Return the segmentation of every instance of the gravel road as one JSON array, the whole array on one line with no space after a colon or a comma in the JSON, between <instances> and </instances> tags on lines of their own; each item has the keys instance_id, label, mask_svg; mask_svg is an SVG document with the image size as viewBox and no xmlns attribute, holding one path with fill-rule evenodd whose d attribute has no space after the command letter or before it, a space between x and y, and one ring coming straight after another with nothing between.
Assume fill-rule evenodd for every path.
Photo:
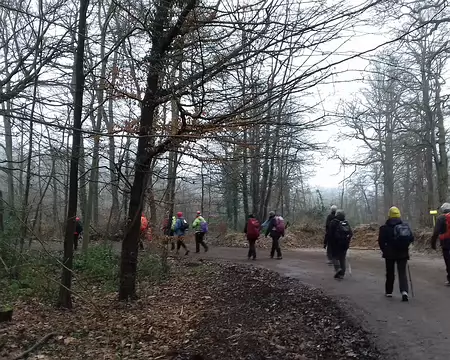
<instances>
[{"instance_id":1,"label":"gravel road","mask_svg":"<svg viewBox=\"0 0 450 360\"><path fill-rule=\"evenodd\" d=\"M394 297L390 299L384 297L384 262L377 251L365 250L351 250L349 257L353 273L340 282L333 278L333 269L326 264L324 250L304 250L284 251L282 261L269 259L267 250L259 250L257 261L246 260L246 249L230 248L213 248L210 252L194 256L238 262L247 262L276 271L284 275L299 279L306 284L323 289L326 293L338 299L349 311L351 315L357 318L374 334L376 343L389 356L386 360L444 360L450 358L450 313L449 309L450 287L444 286L446 276L442 258L415 254L410 261L410 265L415 295L408 303L402 303L396 280Z\"/></svg>"}]
</instances>

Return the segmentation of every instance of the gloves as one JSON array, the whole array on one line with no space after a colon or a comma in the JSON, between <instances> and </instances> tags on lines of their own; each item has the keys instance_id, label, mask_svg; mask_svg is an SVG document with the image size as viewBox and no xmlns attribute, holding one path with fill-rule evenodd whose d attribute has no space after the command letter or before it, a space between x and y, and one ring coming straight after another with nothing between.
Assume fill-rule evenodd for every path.
<instances>
[{"instance_id":1,"label":"gloves","mask_svg":"<svg viewBox=\"0 0 450 360\"><path fill-rule=\"evenodd\" d=\"M436 244L434 243L435 244L431 244L431 248L434 250L436 250Z\"/></svg>"},{"instance_id":2,"label":"gloves","mask_svg":"<svg viewBox=\"0 0 450 360\"><path fill-rule=\"evenodd\" d=\"M324 244L324 247L322 248L326 249L327 248L327 244Z\"/></svg>"}]
</instances>

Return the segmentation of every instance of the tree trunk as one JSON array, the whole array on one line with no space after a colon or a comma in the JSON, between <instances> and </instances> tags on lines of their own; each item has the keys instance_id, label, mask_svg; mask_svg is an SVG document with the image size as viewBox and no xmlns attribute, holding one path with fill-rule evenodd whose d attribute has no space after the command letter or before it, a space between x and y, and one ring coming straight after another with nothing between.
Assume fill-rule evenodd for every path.
<instances>
[{"instance_id":1,"label":"tree trunk","mask_svg":"<svg viewBox=\"0 0 450 360\"><path fill-rule=\"evenodd\" d=\"M435 105L437 129L438 130L437 139L437 148L434 146L435 156L434 155L437 175L438 186L439 204L442 204L447 201L448 187L448 181L449 177L448 172L448 157L446 149L446 130L444 124L444 118L442 110L442 103L440 94L441 90L441 84L437 75L435 81L436 84Z\"/></svg>"},{"instance_id":2,"label":"tree trunk","mask_svg":"<svg viewBox=\"0 0 450 360\"><path fill-rule=\"evenodd\" d=\"M13 155L12 134L12 127L10 118L11 112L11 104L10 100L6 100L8 101L2 102L3 119L4 125L5 149L7 164L7 182L8 194L7 198L9 210L10 215L13 216L15 204L14 187ZM9 73L8 69L9 53L9 49L8 45L3 47L4 53L4 58L5 62L4 69L6 77ZM7 82L5 86L7 94L11 91L11 83Z\"/></svg>"},{"instance_id":3,"label":"tree trunk","mask_svg":"<svg viewBox=\"0 0 450 360\"><path fill-rule=\"evenodd\" d=\"M75 63L75 90L74 113L74 123L72 147L70 171L70 179L67 220L65 233L64 248L63 265L58 305L68 309L72 308L71 288L72 282L73 252L73 245L78 196L78 167L80 151L82 118L83 94L85 78L84 73L84 58L85 46L87 11L89 0L80 0L80 5L78 29L78 36Z\"/></svg>"},{"instance_id":4,"label":"tree trunk","mask_svg":"<svg viewBox=\"0 0 450 360\"><path fill-rule=\"evenodd\" d=\"M86 218L87 206L87 192L86 171L86 162L84 144L83 135L81 135L80 142L80 148L79 171L79 184L80 204L81 214L83 222L84 222Z\"/></svg>"}]
</instances>

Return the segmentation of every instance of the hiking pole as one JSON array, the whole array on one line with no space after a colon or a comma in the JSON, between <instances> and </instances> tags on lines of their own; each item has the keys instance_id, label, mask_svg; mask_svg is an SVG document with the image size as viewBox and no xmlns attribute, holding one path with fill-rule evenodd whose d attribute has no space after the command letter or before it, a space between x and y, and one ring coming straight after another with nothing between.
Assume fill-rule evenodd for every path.
<instances>
[{"instance_id":1,"label":"hiking pole","mask_svg":"<svg viewBox=\"0 0 450 360\"><path fill-rule=\"evenodd\" d=\"M408 275L410 283L411 291L412 296L414 297L414 293L412 279L410 269L409 263L408 265L407 263Z\"/></svg>"},{"instance_id":2,"label":"hiking pole","mask_svg":"<svg viewBox=\"0 0 450 360\"><path fill-rule=\"evenodd\" d=\"M350 255L350 251L349 250L347 255L348 271L351 276L352 275L352 271L351 264L349 260L350 256L348 255Z\"/></svg>"}]
</instances>

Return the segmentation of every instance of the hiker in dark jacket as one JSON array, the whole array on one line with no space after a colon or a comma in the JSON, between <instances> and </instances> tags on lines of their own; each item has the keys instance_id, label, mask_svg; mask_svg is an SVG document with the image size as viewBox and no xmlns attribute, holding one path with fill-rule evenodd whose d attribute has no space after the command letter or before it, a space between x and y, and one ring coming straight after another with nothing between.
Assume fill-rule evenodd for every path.
<instances>
[{"instance_id":1,"label":"hiker in dark jacket","mask_svg":"<svg viewBox=\"0 0 450 360\"><path fill-rule=\"evenodd\" d=\"M442 250L444 261L446 266L447 276L447 280L446 285L450 287L450 226L447 225L450 224L450 203L444 203L440 208L441 215L436 219L436 222L431 240L431 245L432 249L436 250L436 243L438 238L439 238Z\"/></svg>"},{"instance_id":2,"label":"hiker in dark jacket","mask_svg":"<svg viewBox=\"0 0 450 360\"><path fill-rule=\"evenodd\" d=\"M413 242L414 238L411 229L410 232L410 240L400 243L396 238L395 231L395 227L401 224L405 224L401 219L401 215L400 210L396 207L390 207L388 215L388 219L385 224L380 227L378 241L380 249L386 265L386 274L385 293L386 297L392 297L395 275L395 264L397 264L397 268L399 280L399 286L402 297L402 301L408 301L408 284L406 271L407 263L409 259L409 244Z\"/></svg>"},{"instance_id":3,"label":"hiker in dark jacket","mask_svg":"<svg viewBox=\"0 0 450 360\"><path fill-rule=\"evenodd\" d=\"M353 233L351 228L348 222L345 218L345 214L343 210L337 210L335 218L330 222L329 229L328 247L331 247L330 251L333 259L334 267L336 272L334 277L337 279L343 279L346 271L346 257L349 246Z\"/></svg>"},{"instance_id":4,"label":"hiker in dark jacket","mask_svg":"<svg viewBox=\"0 0 450 360\"><path fill-rule=\"evenodd\" d=\"M335 218L336 214L337 207L336 205L332 205L330 214L327 216L325 228L324 248L326 248L326 253L328 261L327 263L330 265L333 265L333 260L331 252L331 247L327 246L328 245L329 233L329 226L332 220Z\"/></svg>"},{"instance_id":5,"label":"hiker in dark jacket","mask_svg":"<svg viewBox=\"0 0 450 360\"><path fill-rule=\"evenodd\" d=\"M259 236L260 232L261 226L259 222L255 217L253 214L250 214L244 228L244 232L246 235L247 239L249 243L248 259L253 258L251 259L256 260L256 242Z\"/></svg>"},{"instance_id":6,"label":"hiker in dark jacket","mask_svg":"<svg viewBox=\"0 0 450 360\"><path fill-rule=\"evenodd\" d=\"M75 231L74 234L74 250L77 250L78 245L78 241L80 237L83 232L83 228L79 217L76 217Z\"/></svg>"},{"instance_id":7,"label":"hiker in dark jacket","mask_svg":"<svg viewBox=\"0 0 450 360\"><path fill-rule=\"evenodd\" d=\"M266 238L269 234L272 239L272 246L270 254L270 257L273 258L276 250L277 253L277 259L280 260L282 259L282 255L281 250L279 243L280 238L286 234L282 233L279 233L276 228L276 219L275 212L270 210L269 214L268 225L267 229L265 233Z\"/></svg>"}]
</instances>

